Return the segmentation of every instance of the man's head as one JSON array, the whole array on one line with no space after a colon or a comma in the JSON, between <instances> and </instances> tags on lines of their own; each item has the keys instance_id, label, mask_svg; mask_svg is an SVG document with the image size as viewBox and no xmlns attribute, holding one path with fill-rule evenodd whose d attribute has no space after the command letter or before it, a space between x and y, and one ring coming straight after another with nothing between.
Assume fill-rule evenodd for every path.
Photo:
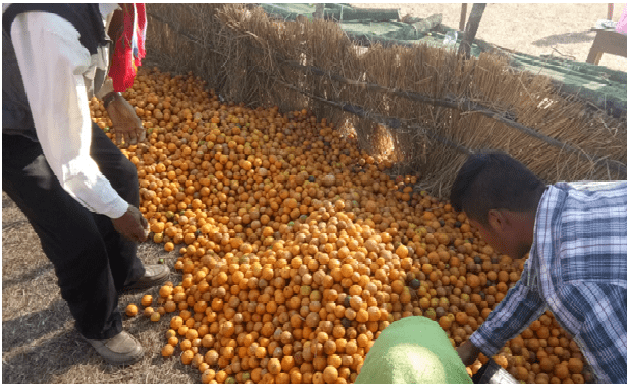
<instances>
[{"instance_id":1,"label":"man's head","mask_svg":"<svg viewBox=\"0 0 629 387\"><path fill-rule=\"evenodd\" d=\"M516 259L522 258L529 250L532 243L534 220L539 200L545 188L544 183L524 165L506 154L496 152L471 155L461 168L456 178L451 191L451 203L456 211L465 211L472 226L476 227L484 240L501 253Z\"/></svg>"}]
</instances>

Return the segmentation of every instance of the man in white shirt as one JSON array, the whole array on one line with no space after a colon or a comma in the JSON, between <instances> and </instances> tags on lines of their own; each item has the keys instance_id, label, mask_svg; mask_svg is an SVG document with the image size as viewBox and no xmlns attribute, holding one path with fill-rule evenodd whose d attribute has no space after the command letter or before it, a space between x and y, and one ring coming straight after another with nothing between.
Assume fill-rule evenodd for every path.
<instances>
[{"instance_id":1,"label":"man in white shirt","mask_svg":"<svg viewBox=\"0 0 629 387\"><path fill-rule=\"evenodd\" d=\"M159 285L170 273L165 265L143 265L136 255L138 243L146 240L148 223L138 209L140 201L137 169L90 119L89 99L94 95L103 98L117 135L122 135L128 144L145 140L145 132L134 110L119 93L113 92L111 81L105 82L109 59L109 32L118 35L124 29L119 4L3 4L3 189L25 214L41 239L43 250L54 265L62 295L68 304L77 329L106 361L113 364L130 364L142 359L144 351L137 339L122 330L122 317L117 305L120 292ZM135 10L133 5L125 4L124 11Z\"/></svg>"}]
</instances>

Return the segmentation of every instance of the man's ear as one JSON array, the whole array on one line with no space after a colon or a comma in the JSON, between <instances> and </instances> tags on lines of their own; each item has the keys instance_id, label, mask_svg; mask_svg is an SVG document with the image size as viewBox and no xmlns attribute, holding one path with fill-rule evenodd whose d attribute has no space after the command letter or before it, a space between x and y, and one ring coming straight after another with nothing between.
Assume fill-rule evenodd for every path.
<instances>
[{"instance_id":1,"label":"man's ear","mask_svg":"<svg viewBox=\"0 0 629 387\"><path fill-rule=\"evenodd\" d=\"M491 228L495 231L499 232L504 230L507 225L507 221L503 213L498 209L490 209L488 215L488 221Z\"/></svg>"}]
</instances>

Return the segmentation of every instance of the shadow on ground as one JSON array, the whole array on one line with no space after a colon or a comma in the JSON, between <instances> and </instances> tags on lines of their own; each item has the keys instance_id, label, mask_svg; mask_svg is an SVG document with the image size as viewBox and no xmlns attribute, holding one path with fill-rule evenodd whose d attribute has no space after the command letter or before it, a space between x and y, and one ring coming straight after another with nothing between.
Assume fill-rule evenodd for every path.
<instances>
[{"instance_id":1,"label":"shadow on ground","mask_svg":"<svg viewBox=\"0 0 629 387\"><path fill-rule=\"evenodd\" d=\"M3 290L16 285L29 281L35 280L39 277L46 274L50 270L54 270L53 264L49 262L42 266L35 268L30 271L19 276L10 278L2 280L2 288Z\"/></svg>"},{"instance_id":2,"label":"shadow on ground","mask_svg":"<svg viewBox=\"0 0 629 387\"><path fill-rule=\"evenodd\" d=\"M569 44L574 43L593 42L595 36L595 32L587 30L582 32L574 33L570 33L551 35L537 40L532 42L532 44L539 47L550 46L557 44Z\"/></svg>"},{"instance_id":3,"label":"shadow on ground","mask_svg":"<svg viewBox=\"0 0 629 387\"><path fill-rule=\"evenodd\" d=\"M61 380L68 382L68 373L76 374L81 382L105 379L120 377L129 372L138 372L129 369L128 366L113 366L106 364L84 338L74 328L72 318L65 302L61 299L56 301L46 309L3 322L2 327L2 383L17 384L50 384L57 383ZM152 355L157 364L164 362L158 352L149 354L143 362L149 362ZM137 336L141 331L137 323L125 328L131 333ZM92 376L87 377L84 372L90 368ZM181 366L181 373L191 371Z\"/></svg>"},{"instance_id":4,"label":"shadow on ground","mask_svg":"<svg viewBox=\"0 0 629 387\"><path fill-rule=\"evenodd\" d=\"M73 355L80 347L77 341L82 340L80 336L72 327L70 314L66 304L63 300L57 300L46 309L10 320L2 322L2 350L3 354L2 375L2 383L51 383L50 378L55 374L61 374L69 367L75 364L82 357ZM32 368L35 364L41 372L33 372Z\"/></svg>"},{"instance_id":5,"label":"shadow on ground","mask_svg":"<svg viewBox=\"0 0 629 387\"><path fill-rule=\"evenodd\" d=\"M118 373L122 367L108 366L74 328L66 326L35 345L23 349L3 360L2 371L2 383L18 384L46 384L57 383L60 377L63 381L64 376L70 369L90 364L96 365L101 373ZM40 371L34 371L32 367L36 367Z\"/></svg>"},{"instance_id":6,"label":"shadow on ground","mask_svg":"<svg viewBox=\"0 0 629 387\"><path fill-rule=\"evenodd\" d=\"M51 333L62 329L68 323L71 318L69 310L64 300L60 299L54 302L46 309L8 320L2 322L2 349L3 355L20 347L27 346L41 339Z\"/></svg>"}]
</instances>

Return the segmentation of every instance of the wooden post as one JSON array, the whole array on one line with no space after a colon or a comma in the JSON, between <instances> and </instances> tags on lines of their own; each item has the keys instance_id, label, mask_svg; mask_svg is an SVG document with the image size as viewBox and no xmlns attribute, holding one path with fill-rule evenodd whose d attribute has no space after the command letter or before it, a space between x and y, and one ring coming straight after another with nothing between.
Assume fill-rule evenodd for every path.
<instances>
[{"instance_id":1,"label":"wooden post","mask_svg":"<svg viewBox=\"0 0 629 387\"><path fill-rule=\"evenodd\" d=\"M459 55L463 54L467 60L470 58L471 52L471 44L473 43L486 3L474 3L472 7L467 25L465 29L464 35L460 45L458 53Z\"/></svg>"},{"instance_id":2,"label":"wooden post","mask_svg":"<svg viewBox=\"0 0 629 387\"><path fill-rule=\"evenodd\" d=\"M608 20L612 20L614 9L614 4L612 3L608 3L608 11L607 18Z\"/></svg>"},{"instance_id":3,"label":"wooden post","mask_svg":"<svg viewBox=\"0 0 629 387\"><path fill-rule=\"evenodd\" d=\"M461 9L461 14L459 27L459 31L464 31L467 12L467 3L463 3Z\"/></svg>"},{"instance_id":4,"label":"wooden post","mask_svg":"<svg viewBox=\"0 0 629 387\"><path fill-rule=\"evenodd\" d=\"M322 19L324 14L325 3L317 3L316 6L316 10L314 15L313 16L318 19Z\"/></svg>"}]
</instances>

